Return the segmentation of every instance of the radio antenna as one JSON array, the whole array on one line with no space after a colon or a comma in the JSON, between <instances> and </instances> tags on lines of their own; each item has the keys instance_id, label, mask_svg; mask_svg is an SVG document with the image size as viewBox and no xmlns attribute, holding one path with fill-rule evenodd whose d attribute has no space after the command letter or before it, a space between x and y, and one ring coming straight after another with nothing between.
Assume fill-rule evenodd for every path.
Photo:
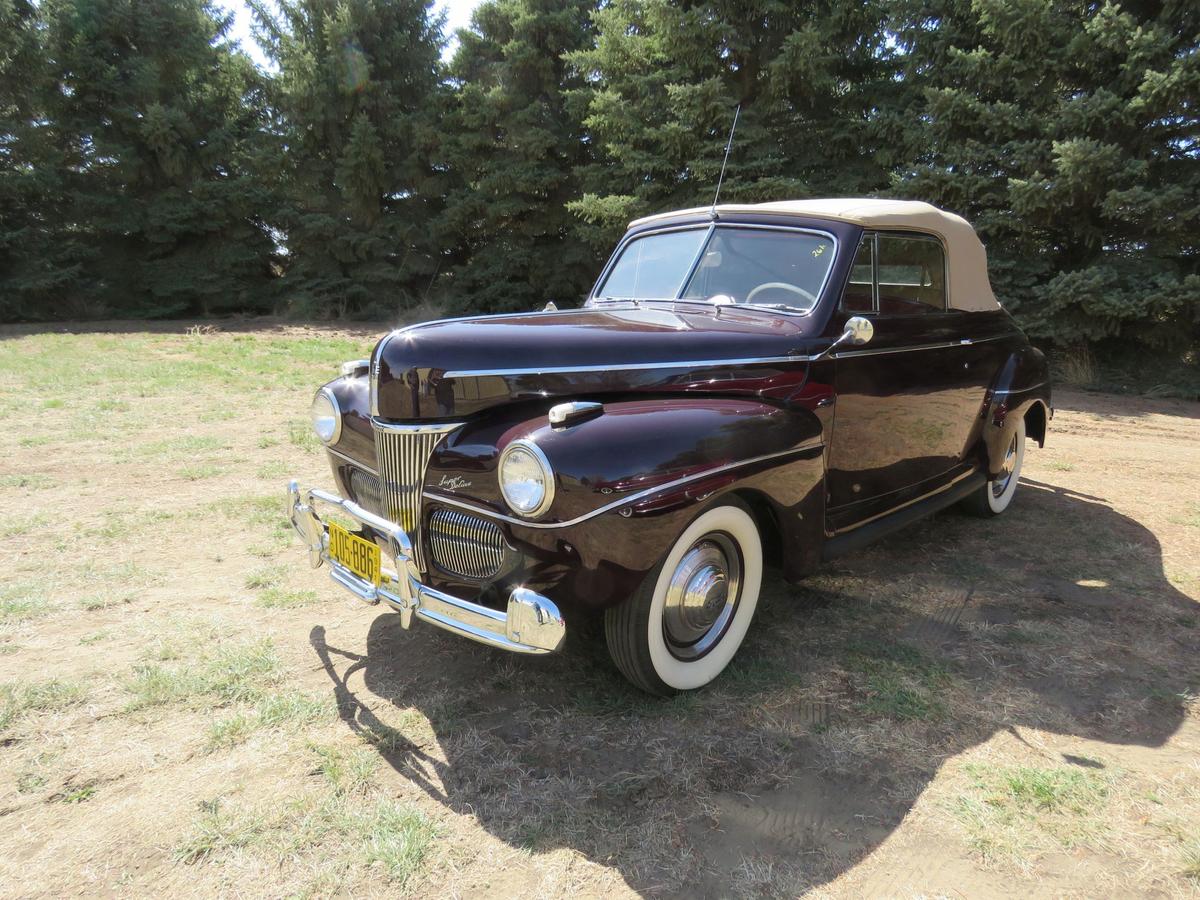
<instances>
[{"instance_id":1,"label":"radio antenna","mask_svg":"<svg viewBox=\"0 0 1200 900\"><path fill-rule=\"evenodd\" d=\"M710 217L715 220L717 216L716 208L721 188L725 174L726 168L738 122L741 104L739 103L735 110L735 114L725 150L724 157L719 178L710 212Z\"/></svg>"}]
</instances>

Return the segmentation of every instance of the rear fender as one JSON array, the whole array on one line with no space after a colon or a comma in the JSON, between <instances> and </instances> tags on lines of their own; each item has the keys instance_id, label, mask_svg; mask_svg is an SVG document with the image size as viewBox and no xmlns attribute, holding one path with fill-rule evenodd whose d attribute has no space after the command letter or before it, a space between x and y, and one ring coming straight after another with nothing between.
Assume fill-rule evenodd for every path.
<instances>
[{"instance_id":1,"label":"rear fender","mask_svg":"<svg viewBox=\"0 0 1200 900\"><path fill-rule=\"evenodd\" d=\"M1027 421L1027 434L1044 446L1051 397L1047 363L1044 354L1035 348L1026 346L1012 353L1005 361L987 392L980 415L980 442L989 478L999 474L1005 452L1020 421Z\"/></svg>"}]
</instances>

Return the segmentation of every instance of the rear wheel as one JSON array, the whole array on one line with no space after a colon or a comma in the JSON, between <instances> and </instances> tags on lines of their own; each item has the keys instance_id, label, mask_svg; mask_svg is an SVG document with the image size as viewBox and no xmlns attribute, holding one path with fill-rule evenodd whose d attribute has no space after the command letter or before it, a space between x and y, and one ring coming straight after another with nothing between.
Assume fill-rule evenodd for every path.
<instances>
[{"instance_id":1,"label":"rear wheel","mask_svg":"<svg viewBox=\"0 0 1200 900\"><path fill-rule=\"evenodd\" d=\"M683 531L659 566L652 570L636 593L623 604L606 612L605 631L610 654L618 668L632 683L651 693L665 696L701 687L716 678L730 662L744 638L756 608L762 577L762 545L755 521L742 505L726 503L704 512Z\"/></svg>"},{"instance_id":2,"label":"rear wheel","mask_svg":"<svg viewBox=\"0 0 1200 900\"><path fill-rule=\"evenodd\" d=\"M992 517L1002 514L1010 505L1018 485L1025 449L1026 427L1023 419L1019 419L1002 461L1000 473L963 501L963 506L968 512L981 517Z\"/></svg>"}]
</instances>

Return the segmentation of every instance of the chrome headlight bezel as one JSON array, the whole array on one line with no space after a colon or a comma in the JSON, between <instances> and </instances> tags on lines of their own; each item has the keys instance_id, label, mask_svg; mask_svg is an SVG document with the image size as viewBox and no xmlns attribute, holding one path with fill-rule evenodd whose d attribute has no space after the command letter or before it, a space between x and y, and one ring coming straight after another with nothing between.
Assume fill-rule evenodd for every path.
<instances>
[{"instance_id":1,"label":"chrome headlight bezel","mask_svg":"<svg viewBox=\"0 0 1200 900\"><path fill-rule=\"evenodd\" d=\"M322 387L314 396L310 409L310 415L313 428L319 440L326 445L336 444L340 439L342 428L342 411L335 395L328 387ZM327 419L331 419L331 425L323 430L319 423Z\"/></svg>"},{"instance_id":2,"label":"chrome headlight bezel","mask_svg":"<svg viewBox=\"0 0 1200 900\"><path fill-rule=\"evenodd\" d=\"M554 471L543 451L532 441L525 439L519 439L510 443L501 454L497 468L497 478L501 493L510 509L522 518L535 519L544 514L552 505L555 494ZM542 496L536 505L528 509L523 508L513 501L506 484L505 475L505 466L517 452L528 454L541 470L544 489Z\"/></svg>"}]
</instances>

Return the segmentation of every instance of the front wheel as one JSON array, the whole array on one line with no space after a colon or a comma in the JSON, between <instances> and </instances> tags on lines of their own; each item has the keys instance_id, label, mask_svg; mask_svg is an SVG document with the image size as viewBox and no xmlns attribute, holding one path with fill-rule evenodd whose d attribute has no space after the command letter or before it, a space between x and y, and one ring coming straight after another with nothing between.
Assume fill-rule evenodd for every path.
<instances>
[{"instance_id":1,"label":"front wheel","mask_svg":"<svg viewBox=\"0 0 1200 900\"><path fill-rule=\"evenodd\" d=\"M1012 438L1006 449L999 474L963 500L962 505L968 512L981 517L994 517L1004 512L1010 505L1018 485L1024 456L1026 432L1024 420L1019 418Z\"/></svg>"},{"instance_id":2,"label":"front wheel","mask_svg":"<svg viewBox=\"0 0 1200 900\"><path fill-rule=\"evenodd\" d=\"M741 504L722 504L703 513L688 526L673 545L661 564L649 574L636 593L623 604L606 612L605 631L610 655L621 672L635 685L651 693L664 696L701 687L716 678L730 662L744 638L757 604L762 578L762 544L755 521Z\"/></svg>"}]
</instances>

